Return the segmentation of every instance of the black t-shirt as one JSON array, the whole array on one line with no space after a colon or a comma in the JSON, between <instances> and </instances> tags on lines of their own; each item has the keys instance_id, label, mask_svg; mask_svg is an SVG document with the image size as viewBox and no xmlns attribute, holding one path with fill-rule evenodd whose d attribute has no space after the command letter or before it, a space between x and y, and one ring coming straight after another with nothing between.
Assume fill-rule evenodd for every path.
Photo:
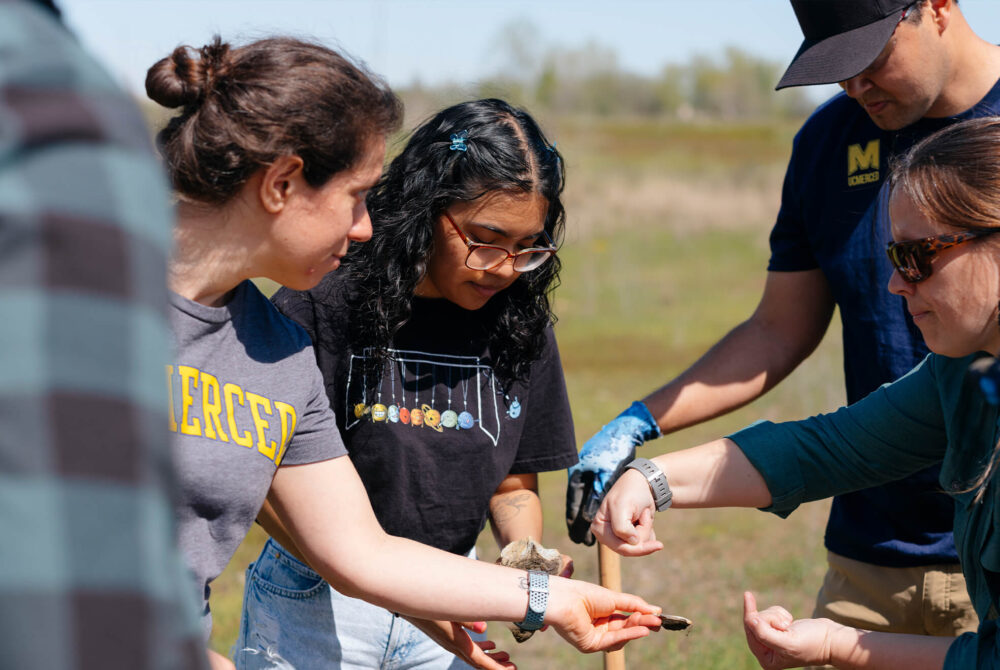
<instances>
[{"instance_id":1,"label":"black t-shirt","mask_svg":"<svg viewBox=\"0 0 1000 670\"><path fill-rule=\"evenodd\" d=\"M354 351L349 343L345 280L333 272L317 287L304 293L282 289L272 298L281 311L302 325L313 338L317 359L346 447L363 481L377 518L388 534L409 538L453 553L468 554L485 524L490 498L506 475L557 470L573 465L577 459L572 419L556 342L551 328L546 329L546 345L541 357L533 362L527 382L515 382L505 391L493 375L483 322L488 310L468 311L444 299L415 298L411 318L396 335L390 361L377 385L365 389L361 364L366 350Z\"/></svg>"}]
</instances>

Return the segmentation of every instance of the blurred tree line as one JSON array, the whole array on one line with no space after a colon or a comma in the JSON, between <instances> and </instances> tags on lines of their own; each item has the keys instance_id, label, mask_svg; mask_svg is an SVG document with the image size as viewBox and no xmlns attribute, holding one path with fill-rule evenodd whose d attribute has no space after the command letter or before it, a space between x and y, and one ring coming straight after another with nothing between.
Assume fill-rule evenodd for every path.
<instances>
[{"instance_id":1,"label":"blurred tree line","mask_svg":"<svg viewBox=\"0 0 1000 670\"><path fill-rule=\"evenodd\" d=\"M545 46L538 28L528 20L523 19L505 25L494 38L490 51L494 56L492 74L470 85L443 85L431 87L416 83L400 89L410 111L433 110L445 100L497 96L539 112L649 118L745 120L754 119L797 118L808 114L816 105L800 88L773 91L785 65L758 58L736 47L725 48L720 56L693 55L686 64L664 65L657 76L644 76L622 70L614 48L591 42L578 47Z\"/></svg>"}]
</instances>

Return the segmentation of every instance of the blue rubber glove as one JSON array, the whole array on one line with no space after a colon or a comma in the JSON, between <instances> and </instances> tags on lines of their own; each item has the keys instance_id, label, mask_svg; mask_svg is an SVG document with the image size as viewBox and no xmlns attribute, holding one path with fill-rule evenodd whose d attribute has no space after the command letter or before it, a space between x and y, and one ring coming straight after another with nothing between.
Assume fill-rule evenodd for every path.
<instances>
[{"instance_id":1,"label":"blue rubber glove","mask_svg":"<svg viewBox=\"0 0 1000 670\"><path fill-rule=\"evenodd\" d=\"M595 542L590 530L590 525L605 493L609 489L628 463L634 460L637 447L646 441L660 436L661 432L653 416L642 402L636 401L626 410L606 425L582 446L579 456L579 462L568 470L568 480L566 514L570 538L575 542L591 545Z\"/></svg>"}]
</instances>

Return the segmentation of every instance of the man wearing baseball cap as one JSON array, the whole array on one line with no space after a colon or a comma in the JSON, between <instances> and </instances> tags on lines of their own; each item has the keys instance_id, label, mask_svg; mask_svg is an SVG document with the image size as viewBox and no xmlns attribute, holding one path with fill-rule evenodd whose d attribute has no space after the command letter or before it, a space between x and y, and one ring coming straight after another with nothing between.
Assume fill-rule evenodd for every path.
<instances>
[{"instance_id":1,"label":"man wearing baseball cap","mask_svg":"<svg viewBox=\"0 0 1000 670\"><path fill-rule=\"evenodd\" d=\"M571 469L566 511L571 535L578 542L590 541L589 520L609 483L645 440L716 417L754 400L781 381L811 354L826 333L836 306L840 308L848 404L906 373L928 353L900 298L885 290L892 270L884 254L890 228L878 196L891 159L931 133L958 120L1000 114L1000 48L976 37L954 0L790 0L805 38L777 88L838 82L844 90L816 110L797 134L783 187L781 207L770 238L771 254L763 297L752 316L729 333L681 375L619 414L581 448L580 464ZM977 620L967 595L952 536L953 502L939 490L936 467L898 483L834 498L826 533L830 569L818 597L816 615L868 630L951 636L976 630Z\"/></svg>"}]
</instances>

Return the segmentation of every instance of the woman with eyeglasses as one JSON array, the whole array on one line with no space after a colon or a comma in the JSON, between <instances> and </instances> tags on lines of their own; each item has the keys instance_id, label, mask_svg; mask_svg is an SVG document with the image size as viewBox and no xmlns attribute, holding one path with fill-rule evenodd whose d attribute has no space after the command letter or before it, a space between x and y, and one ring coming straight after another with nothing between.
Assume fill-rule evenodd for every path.
<instances>
[{"instance_id":1,"label":"woman with eyeglasses","mask_svg":"<svg viewBox=\"0 0 1000 670\"><path fill-rule=\"evenodd\" d=\"M383 83L344 57L320 45L287 38L273 38L233 48L217 40L199 49L180 47L149 69L146 91L153 100L178 111L157 138L178 197L178 213L169 279L174 352L166 370L170 401L172 444L181 492L175 508L179 540L203 606L205 635L210 631L209 584L223 570L267 499L269 516L316 571L304 570L281 584L284 593L303 600L313 593L301 586L317 572L342 592L415 617L523 621L529 628L548 623L581 651L618 647L659 625L653 608L640 599L578 581L480 563L385 533L372 511L366 491L344 447L307 333L276 310L249 279L264 276L294 289L307 290L340 265L351 241L362 242L372 234L364 197L378 181L384 160L386 136L397 128L402 111L398 99ZM306 625L296 620L260 620L247 636L251 641L274 640L261 650L238 648L239 659L254 667L288 667L282 656L309 652L310 641L297 648L283 644L281 631ZM497 222L522 236L540 235L540 218L518 229L509 219ZM143 416L123 416L145 430L163 429ZM327 656L296 667L338 666L337 657ZM233 667L226 658L209 653L213 668ZM461 638L470 657L486 651ZM486 453L479 465L485 469L494 453ZM613 614L617 609L635 612L630 618Z\"/></svg>"},{"instance_id":2,"label":"woman with eyeglasses","mask_svg":"<svg viewBox=\"0 0 1000 670\"><path fill-rule=\"evenodd\" d=\"M275 305L309 332L343 439L385 531L462 556L473 556L477 537L488 519L499 547L527 537L542 540L542 510L538 494L538 472L559 470L576 462L576 446L564 379L554 335L550 295L561 269L556 246L564 226L562 159L530 115L497 99L483 99L448 107L418 127L367 198L373 231L371 240L353 247L340 268L309 291L281 290L274 296ZM459 668L468 666L432 640L456 649L452 638L467 634L450 623L400 619L388 610L341 593L297 559L294 544L273 527L272 536L247 577L243 616L245 636L237 647L262 651L275 644L296 669L326 668L334 657L349 668ZM484 668L512 667L505 652L464 659ZM572 562L563 556L563 575L572 573Z\"/></svg>"},{"instance_id":3,"label":"woman with eyeglasses","mask_svg":"<svg viewBox=\"0 0 1000 670\"><path fill-rule=\"evenodd\" d=\"M652 514L669 506L691 508L731 506L759 507L786 517L801 503L892 481L932 464L941 463L940 489L955 500L954 535L971 598L981 622L978 632L950 638L863 631L823 619L796 620L780 606L758 611L752 593L744 594L744 623L749 647L765 669L829 664L841 668L1000 668L997 613L1000 608L1000 483L995 476L1000 455L999 410L977 382L977 369L1000 353L1000 209L1000 117L960 122L921 141L895 165L886 186L892 238L887 254L895 270L887 288L902 298L932 353L905 377L834 413L788 423L759 422L723 439L690 449L635 461L606 496L591 528L600 541L626 556L646 555L662 548L652 529Z\"/></svg>"}]
</instances>

